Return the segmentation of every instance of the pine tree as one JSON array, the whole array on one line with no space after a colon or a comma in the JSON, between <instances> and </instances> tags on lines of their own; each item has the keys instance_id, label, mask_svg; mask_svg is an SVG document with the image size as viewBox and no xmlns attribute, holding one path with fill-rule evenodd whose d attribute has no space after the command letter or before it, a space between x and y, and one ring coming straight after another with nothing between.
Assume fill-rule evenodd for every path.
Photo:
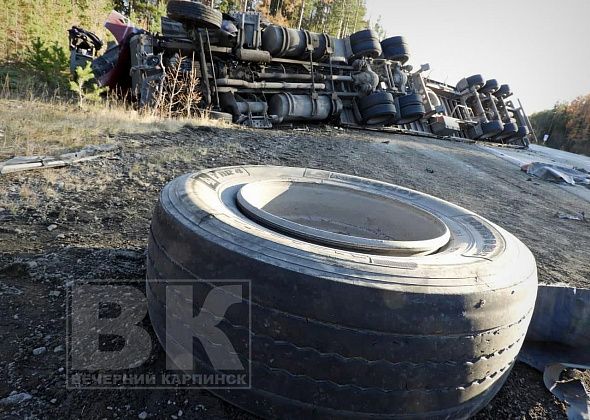
<instances>
[{"instance_id":1,"label":"pine tree","mask_svg":"<svg viewBox=\"0 0 590 420\"><path fill-rule=\"evenodd\" d=\"M324 32L334 36L344 37L367 27L366 14L366 5L365 0L264 0L259 3L258 9L272 22L281 25L297 28L301 19L301 28L315 32Z\"/></svg>"},{"instance_id":2,"label":"pine tree","mask_svg":"<svg viewBox=\"0 0 590 420\"><path fill-rule=\"evenodd\" d=\"M74 25L83 26L104 38L108 35L102 24L113 5L113 0L2 0L3 9L0 13L0 61L11 60L21 60L25 59L27 48L38 38L44 45L49 46L55 43L67 52L68 45L67 29Z\"/></svg>"},{"instance_id":3,"label":"pine tree","mask_svg":"<svg viewBox=\"0 0 590 420\"><path fill-rule=\"evenodd\" d=\"M219 0L215 1L214 6L224 13L230 13L234 12L241 11L243 6L243 2L239 0Z\"/></svg>"}]
</instances>

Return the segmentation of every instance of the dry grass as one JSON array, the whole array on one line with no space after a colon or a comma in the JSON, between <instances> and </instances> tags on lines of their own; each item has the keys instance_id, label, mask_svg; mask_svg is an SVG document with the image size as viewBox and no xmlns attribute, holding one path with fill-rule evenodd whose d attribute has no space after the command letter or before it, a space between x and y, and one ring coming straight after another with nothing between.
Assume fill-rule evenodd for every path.
<instances>
[{"instance_id":1,"label":"dry grass","mask_svg":"<svg viewBox=\"0 0 590 420\"><path fill-rule=\"evenodd\" d=\"M75 105L57 100L44 101L25 99L0 99L0 161L18 155L50 155L79 148L89 144L105 144L113 141L113 137L123 133L132 134L163 132L176 132L187 124L196 125L220 125L219 121L198 118L184 119L166 119L151 115L145 115L119 104L112 105L107 102L90 105L82 109Z\"/></svg>"},{"instance_id":2,"label":"dry grass","mask_svg":"<svg viewBox=\"0 0 590 420\"><path fill-rule=\"evenodd\" d=\"M163 164L172 162L175 163L192 163L194 160L203 156L207 156L209 152L207 147L191 146L172 146L167 148L160 153L149 157L148 163L153 164L158 166Z\"/></svg>"}]
</instances>

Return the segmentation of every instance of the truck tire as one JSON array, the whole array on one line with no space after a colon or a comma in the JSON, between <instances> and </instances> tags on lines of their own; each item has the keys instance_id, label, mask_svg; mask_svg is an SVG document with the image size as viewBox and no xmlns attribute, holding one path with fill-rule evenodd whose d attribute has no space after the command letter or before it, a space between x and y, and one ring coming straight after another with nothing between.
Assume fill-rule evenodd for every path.
<instances>
[{"instance_id":1,"label":"truck tire","mask_svg":"<svg viewBox=\"0 0 590 420\"><path fill-rule=\"evenodd\" d=\"M500 87L494 94L495 96L499 98L499 97L506 98L512 95L512 93L509 85L505 84L504 84L500 86Z\"/></svg>"},{"instance_id":2,"label":"truck tire","mask_svg":"<svg viewBox=\"0 0 590 420\"><path fill-rule=\"evenodd\" d=\"M401 125L408 124L419 120L423 118L426 112L420 94L413 93L398 98L399 106L400 119L395 123Z\"/></svg>"},{"instance_id":3,"label":"truck tire","mask_svg":"<svg viewBox=\"0 0 590 420\"><path fill-rule=\"evenodd\" d=\"M173 305L166 308L166 297L186 299L174 285L177 280L193 286L196 296L207 296L215 279L250 279L251 291L246 302L229 309L219 319L219 325L244 363L251 362L251 389L212 389L214 394L247 411L266 418L466 418L485 406L505 381L522 344L533 311L537 287L536 263L528 248L508 232L472 212L426 194L385 183L339 173L299 168L247 166L211 169L177 178L164 187L152 219L147 258L147 287L149 315L156 334L171 358L187 351L166 330L167 309L175 316ZM207 356L195 345L194 362L202 373L217 374ZM268 199L269 208L255 198Z\"/></svg>"},{"instance_id":4,"label":"truck tire","mask_svg":"<svg viewBox=\"0 0 590 420\"><path fill-rule=\"evenodd\" d=\"M362 117L362 124L374 126L379 125L386 125L392 123L394 119L396 119L397 112L394 99L392 94L388 92L374 92L373 94L359 99L358 107Z\"/></svg>"},{"instance_id":5,"label":"truck tire","mask_svg":"<svg viewBox=\"0 0 590 420\"><path fill-rule=\"evenodd\" d=\"M397 116L395 104L391 103L383 103L361 111L362 119L362 124L369 126L384 126L393 124L393 123Z\"/></svg>"},{"instance_id":6,"label":"truck tire","mask_svg":"<svg viewBox=\"0 0 590 420\"><path fill-rule=\"evenodd\" d=\"M481 138L488 138L496 136L502 132L504 128L504 124L498 120L492 120L492 121L481 123L481 126L483 134Z\"/></svg>"},{"instance_id":7,"label":"truck tire","mask_svg":"<svg viewBox=\"0 0 590 420\"><path fill-rule=\"evenodd\" d=\"M367 96L359 98L359 109L364 110L362 109L367 109L376 105L386 103L395 103L394 99L392 94L388 92L378 91Z\"/></svg>"},{"instance_id":8,"label":"truck tire","mask_svg":"<svg viewBox=\"0 0 590 420\"><path fill-rule=\"evenodd\" d=\"M198 2L190 0L169 0L167 6L167 14L171 19L194 26L198 28L217 29L221 29L222 19L222 13L217 10Z\"/></svg>"},{"instance_id":9,"label":"truck tire","mask_svg":"<svg viewBox=\"0 0 590 420\"><path fill-rule=\"evenodd\" d=\"M505 123L504 126L503 131L499 134L498 134L496 138L500 140L501 140L513 137L514 135L518 133L518 126L515 122Z\"/></svg>"},{"instance_id":10,"label":"truck tire","mask_svg":"<svg viewBox=\"0 0 590 420\"><path fill-rule=\"evenodd\" d=\"M485 80L481 74L477 74L466 78L468 86L471 88L474 87L479 87L484 85L485 84Z\"/></svg>"},{"instance_id":11,"label":"truck tire","mask_svg":"<svg viewBox=\"0 0 590 420\"><path fill-rule=\"evenodd\" d=\"M382 54L382 49L378 34L374 30L368 29L354 33L350 37L350 42L353 54L352 59L360 58L361 57L376 58Z\"/></svg>"},{"instance_id":12,"label":"truck tire","mask_svg":"<svg viewBox=\"0 0 590 420\"><path fill-rule=\"evenodd\" d=\"M525 138L526 136L530 134L530 133L529 129L525 126L519 126L517 132L511 139L517 140Z\"/></svg>"},{"instance_id":13,"label":"truck tire","mask_svg":"<svg viewBox=\"0 0 590 420\"><path fill-rule=\"evenodd\" d=\"M402 36L397 36L395 37L391 37L384 40L381 43L384 58L389 60L401 62L404 65L409 59L409 49L407 44Z\"/></svg>"},{"instance_id":14,"label":"truck tire","mask_svg":"<svg viewBox=\"0 0 590 420\"><path fill-rule=\"evenodd\" d=\"M491 94L497 91L500 87L499 82L495 79L488 79L484 85L479 89L481 93L487 94Z\"/></svg>"}]
</instances>

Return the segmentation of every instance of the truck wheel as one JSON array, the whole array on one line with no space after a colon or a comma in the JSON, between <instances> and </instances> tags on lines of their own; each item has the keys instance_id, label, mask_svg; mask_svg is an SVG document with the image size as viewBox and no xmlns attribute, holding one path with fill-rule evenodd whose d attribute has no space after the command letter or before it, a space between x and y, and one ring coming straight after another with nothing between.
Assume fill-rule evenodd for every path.
<instances>
[{"instance_id":1,"label":"truck wheel","mask_svg":"<svg viewBox=\"0 0 590 420\"><path fill-rule=\"evenodd\" d=\"M515 123L512 122L504 124L504 128L502 132L496 137L500 140L501 140L513 137L514 135L518 133L518 125Z\"/></svg>"},{"instance_id":2,"label":"truck wheel","mask_svg":"<svg viewBox=\"0 0 590 420\"><path fill-rule=\"evenodd\" d=\"M352 59L360 58L361 57L376 58L382 54L382 50L378 35L374 30L369 29L361 31L355 33L350 36L350 42L353 54Z\"/></svg>"},{"instance_id":3,"label":"truck wheel","mask_svg":"<svg viewBox=\"0 0 590 420\"><path fill-rule=\"evenodd\" d=\"M525 126L519 126L518 129L517 133L513 136L513 139L522 139L527 136L530 132L528 128Z\"/></svg>"},{"instance_id":4,"label":"truck wheel","mask_svg":"<svg viewBox=\"0 0 590 420\"><path fill-rule=\"evenodd\" d=\"M395 103L394 99L392 94L388 92L378 91L367 96L359 98L359 109L364 110L362 109L367 109L376 105L386 103Z\"/></svg>"},{"instance_id":5,"label":"truck wheel","mask_svg":"<svg viewBox=\"0 0 590 420\"><path fill-rule=\"evenodd\" d=\"M468 86L471 88L474 87L480 87L484 85L485 81L482 75L481 74L477 74L466 78Z\"/></svg>"},{"instance_id":6,"label":"truck wheel","mask_svg":"<svg viewBox=\"0 0 590 420\"><path fill-rule=\"evenodd\" d=\"M214 318L244 365L252 367L250 390L219 389L212 392L240 408L266 418L466 418L485 406L505 382L523 341L535 304L537 277L535 261L529 250L515 236L472 212L426 194L382 182L332 172L298 168L247 166L207 170L175 179L163 189L152 220L147 259L147 287L149 315L156 333L171 358L195 348L194 361L200 372L214 375L218 372L198 345L180 346L165 325L178 314L166 303L188 298L175 284L192 285L196 300L216 288L212 280L249 279L252 288L248 298Z\"/></svg>"},{"instance_id":7,"label":"truck wheel","mask_svg":"<svg viewBox=\"0 0 590 420\"><path fill-rule=\"evenodd\" d=\"M383 126L392 124L396 118L396 109L394 103L382 103L369 108L360 112L363 118L362 123L368 126Z\"/></svg>"},{"instance_id":8,"label":"truck wheel","mask_svg":"<svg viewBox=\"0 0 590 420\"><path fill-rule=\"evenodd\" d=\"M198 2L189 0L169 0L167 6L167 13L170 18L179 22L186 23L194 26L198 28L217 29L221 28L222 20L222 13L217 10Z\"/></svg>"},{"instance_id":9,"label":"truck wheel","mask_svg":"<svg viewBox=\"0 0 590 420\"><path fill-rule=\"evenodd\" d=\"M482 138L488 138L493 137L501 133L504 129L504 125L501 121L497 120L481 123L481 126L483 134Z\"/></svg>"},{"instance_id":10,"label":"truck wheel","mask_svg":"<svg viewBox=\"0 0 590 420\"><path fill-rule=\"evenodd\" d=\"M497 91L500 87L499 82L495 79L488 79L484 85L478 90L481 92L485 94L491 94Z\"/></svg>"},{"instance_id":11,"label":"truck wheel","mask_svg":"<svg viewBox=\"0 0 590 420\"><path fill-rule=\"evenodd\" d=\"M396 111L395 102L392 94L387 92L376 92L368 96L360 98L358 102L358 107L362 117L362 124L375 126L376 125L386 125L394 120L396 116Z\"/></svg>"},{"instance_id":12,"label":"truck wheel","mask_svg":"<svg viewBox=\"0 0 590 420\"><path fill-rule=\"evenodd\" d=\"M384 57L389 60L401 62L404 65L409 59L409 49L407 44L402 36L397 36L395 37L387 38L381 42Z\"/></svg>"},{"instance_id":13,"label":"truck wheel","mask_svg":"<svg viewBox=\"0 0 590 420\"><path fill-rule=\"evenodd\" d=\"M400 119L395 124L401 125L408 124L419 120L424 117L426 112L420 94L412 93L399 98Z\"/></svg>"},{"instance_id":14,"label":"truck wheel","mask_svg":"<svg viewBox=\"0 0 590 420\"><path fill-rule=\"evenodd\" d=\"M504 84L500 86L500 88L493 94L497 97L501 97L504 98L508 97L513 94L512 93L509 85L505 84Z\"/></svg>"}]
</instances>

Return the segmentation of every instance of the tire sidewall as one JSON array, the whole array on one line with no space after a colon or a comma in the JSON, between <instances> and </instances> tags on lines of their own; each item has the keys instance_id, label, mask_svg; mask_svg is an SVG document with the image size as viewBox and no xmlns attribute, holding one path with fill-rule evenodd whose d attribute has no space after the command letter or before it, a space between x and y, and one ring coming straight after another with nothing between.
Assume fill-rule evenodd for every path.
<instances>
[{"instance_id":1,"label":"tire sidewall","mask_svg":"<svg viewBox=\"0 0 590 420\"><path fill-rule=\"evenodd\" d=\"M475 291L493 288L510 287L531 276L531 264L534 260L529 250L514 236L485 219L463 208L425 194L397 186L354 176L310 169L257 166L212 169L184 176L173 181L165 187L161 198L171 199L185 227L200 235L204 234L228 238L227 233L234 235L225 245L235 250L292 270L302 270L318 277L330 278L333 268L327 269L327 263L336 268L344 278L370 274L385 278L407 277L410 273L414 281L398 283L388 280L379 286L394 289L399 286L419 292L425 288L449 293L458 287ZM344 183L403 201L434 214L445 222L451 232L451 241L444 251L430 256L410 257L373 256L314 244L286 236L263 227L243 216L224 196L236 191L244 184L270 178L279 179L303 179L307 181ZM376 287L370 280L364 285ZM262 247L267 254L261 254Z\"/></svg>"}]
</instances>

